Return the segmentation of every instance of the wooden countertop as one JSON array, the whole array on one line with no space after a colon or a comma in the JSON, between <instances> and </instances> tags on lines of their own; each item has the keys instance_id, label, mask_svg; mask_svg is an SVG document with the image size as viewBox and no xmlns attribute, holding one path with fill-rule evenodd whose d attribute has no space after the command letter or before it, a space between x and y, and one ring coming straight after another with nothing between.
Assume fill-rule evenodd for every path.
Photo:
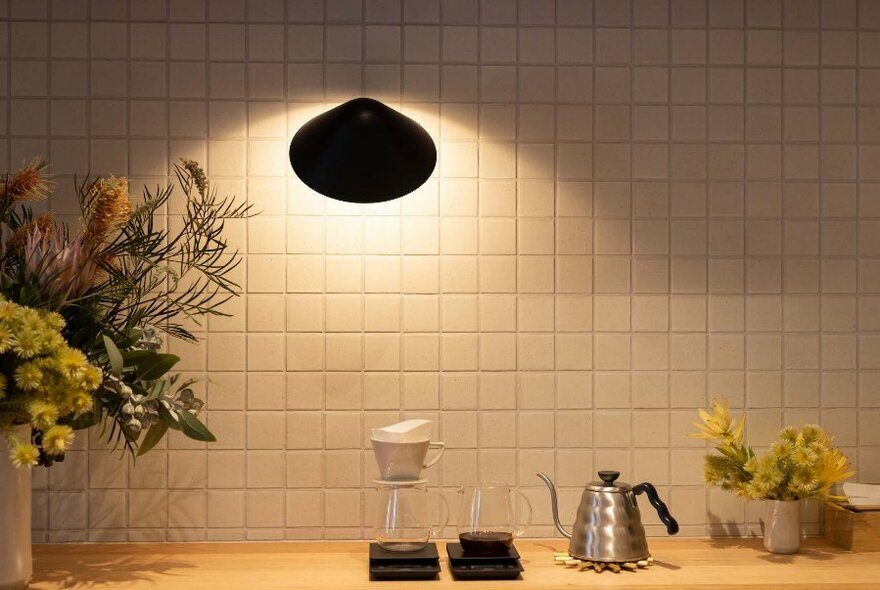
<instances>
[{"instance_id":1,"label":"wooden countertop","mask_svg":"<svg viewBox=\"0 0 880 590\"><path fill-rule=\"evenodd\" d=\"M821 539L808 539L799 554L792 556L771 555L763 550L760 539L649 539L655 561L654 567L636 572L610 573L581 572L554 564L552 552L566 549L565 540L521 541L517 543L525 570L521 581L454 582L448 573L443 544L438 542L443 570L436 582L369 582L367 570L367 544L363 542L327 542L176 544L89 544L35 545L34 577L30 590L80 589L243 590L318 589L347 590L369 588L432 588L438 590L472 586L481 590L502 589L553 589L584 586L605 586L621 588L829 588L880 588L880 553L849 553L829 546Z\"/></svg>"}]
</instances>

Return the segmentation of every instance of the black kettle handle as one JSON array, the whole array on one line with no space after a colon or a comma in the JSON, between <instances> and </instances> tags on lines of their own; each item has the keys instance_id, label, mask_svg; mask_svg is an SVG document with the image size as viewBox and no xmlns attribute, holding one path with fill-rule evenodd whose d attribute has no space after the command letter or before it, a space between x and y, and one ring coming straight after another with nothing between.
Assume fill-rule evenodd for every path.
<instances>
[{"instance_id":1,"label":"black kettle handle","mask_svg":"<svg viewBox=\"0 0 880 590\"><path fill-rule=\"evenodd\" d=\"M655 487L650 482L645 482L634 486L632 490L634 494L646 493L649 501L653 507L657 510L660 520L666 525L668 534L673 535L679 532L679 526L677 522L670 513L667 506L660 498Z\"/></svg>"}]
</instances>

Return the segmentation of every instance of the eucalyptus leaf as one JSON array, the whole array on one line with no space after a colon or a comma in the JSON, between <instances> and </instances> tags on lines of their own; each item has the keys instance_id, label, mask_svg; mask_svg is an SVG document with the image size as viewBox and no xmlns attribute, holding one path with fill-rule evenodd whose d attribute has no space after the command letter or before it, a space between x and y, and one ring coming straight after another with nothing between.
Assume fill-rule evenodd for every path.
<instances>
[{"instance_id":1,"label":"eucalyptus leaf","mask_svg":"<svg viewBox=\"0 0 880 590\"><path fill-rule=\"evenodd\" d=\"M153 380L158 379L165 375L181 359L177 356L172 354L167 354L157 353L154 358L145 360L137 365L138 376L143 380Z\"/></svg>"},{"instance_id":2,"label":"eucalyptus leaf","mask_svg":"<svg viewBox=\"0 0 880 590\"><path fill-rule=\"evenodd\" d=\"M118 376L122 374L124 363L122 355L113 340L105 334L102 334L104 345L107 352L112 371Z\"/></svg>"},{"instance_id":3,"label":"eucalyptus leaf","mask_svg":"<svg viewBox=\"0 0 880 590\"><path fill-rule=\"evenodd\" d=\"M154 356L158 353L148 350L135 349L137 350L123 351L122 356L126 366L135 366L149 358Z\"/></svg>"},{"instance_id":4,"label":"eucalyptus leaf","mask_svg":"<svg viewBox=\"0 0 880 590\"><path fill-rule=\"evenodd\" d=\"M201 380L194 378L189 378L179 385L178 389L181 389L188 388L193 385L197 383ZM175 375L175 377L179 376L180 375Z\"/></svg>"},{"instance_id":5,"label":"eucalyptus leaf","mask_svg":"<svg viewBox=\"0 0 880 590\"><path fill-rule=\"evenodd\" d=\"M178 420L178 414L167 406L167 402L161 399L159 404L157 404L157 410L160 417L165 423L169 427L176 430L181 430L181 426Z\"/></svg>"},{"instance_id":6,"label":"eucalyptus leaf","mask_svg":"<svg viewBox=\"0 0 880 590\"><path fill-rule=\"evenodd\" d=\"M165 435L168 429L168 424L164 422L158 422L150 427L138 448L137 455L140 456L146 453L154 447Z\"/></svg>"},{"instance_id":7,"label":"eucalyptus leaf","mask_svg":"<svg viewBox=\"0 0 880 590\"><path fill-rule=\"evenodd\" d=\"M216 438L200 420L193 414L187 411L183 411L179 413L180 423L183 433L191 439L208 442L215 442Z\"/></svg>"},{"instance_id":8,"label":"eucalyptus leaf","mask_svg":"<svg viewBox=\"0 0 880 590\"><path fill-rule=\"evenodd\" d=\"M77 416L69 416L58 420L59 424L63 424L69 426L75 430L83 430L98 425L101 421L101 412L89 411Z\"/></svg>"},{"instance_id":9,"label":"eucalyptus leaf","mask_svg":"<svg viewBox=\"0 0 880 590\"><path fill-rule=\"evenodd\" d=\"M169 389L170 385L169 380L164 379L162 380L157 380L152 386L146 396L148 400L153 400L157 399L163 395Z\"/></svg>"}]
</instances>

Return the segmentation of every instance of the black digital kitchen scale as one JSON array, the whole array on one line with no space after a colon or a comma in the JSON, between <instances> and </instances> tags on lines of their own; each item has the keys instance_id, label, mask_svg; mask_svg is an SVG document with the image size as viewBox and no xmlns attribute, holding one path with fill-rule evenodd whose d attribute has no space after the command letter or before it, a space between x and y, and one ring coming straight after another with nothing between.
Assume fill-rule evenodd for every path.
<instances>
[{"instance_id":1,"label":"black digital kitchen scale","mask_svg":"<svg viewBox=\"0 0 880 590\"><path fill-rule=\"evenodd\" d=\"M505 554L488 556L469 554L464 552L460 543L456 542L446 543L446 549L449 559L450 570L455 580L510 580L517 579L524 570L519 560L520 557L515 547L511 546Z\"/></svg>"},{"instance_id":2,"label":"black digital kitchen scale","mask_svg":"<svg viewBox=\"0 0 880 590\"><path fill-rule=\"evenodd\" d=\"M371 543L369 550L369 565L370 579L375 581L408 580L434 580L441 570L439 563L439 555L435 543L430 543L421 550L408 552L390 551L382 548L376 543Z\"/></svg>"}]
</instances>

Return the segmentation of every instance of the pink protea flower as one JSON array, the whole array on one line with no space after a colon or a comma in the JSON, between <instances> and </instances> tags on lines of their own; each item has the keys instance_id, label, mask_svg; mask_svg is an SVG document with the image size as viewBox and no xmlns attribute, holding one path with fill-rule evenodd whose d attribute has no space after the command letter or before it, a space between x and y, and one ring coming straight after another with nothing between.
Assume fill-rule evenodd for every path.
<instances>
[{"instance_id":1,"label":"pink protea flower","mask_svg":"<svg viewBox=\"0 0 880 590\"><path fill-rule=\"evenodd\" d=\"M51 301L57 304L83 296L93 284L97 268L93 256L93 250L77 239L67 243L59 233L44 234L39 227L34 227L27 235L24 241L22 256L24 275L38 284L43 294Z\"/></svg>"}]
</instances>

